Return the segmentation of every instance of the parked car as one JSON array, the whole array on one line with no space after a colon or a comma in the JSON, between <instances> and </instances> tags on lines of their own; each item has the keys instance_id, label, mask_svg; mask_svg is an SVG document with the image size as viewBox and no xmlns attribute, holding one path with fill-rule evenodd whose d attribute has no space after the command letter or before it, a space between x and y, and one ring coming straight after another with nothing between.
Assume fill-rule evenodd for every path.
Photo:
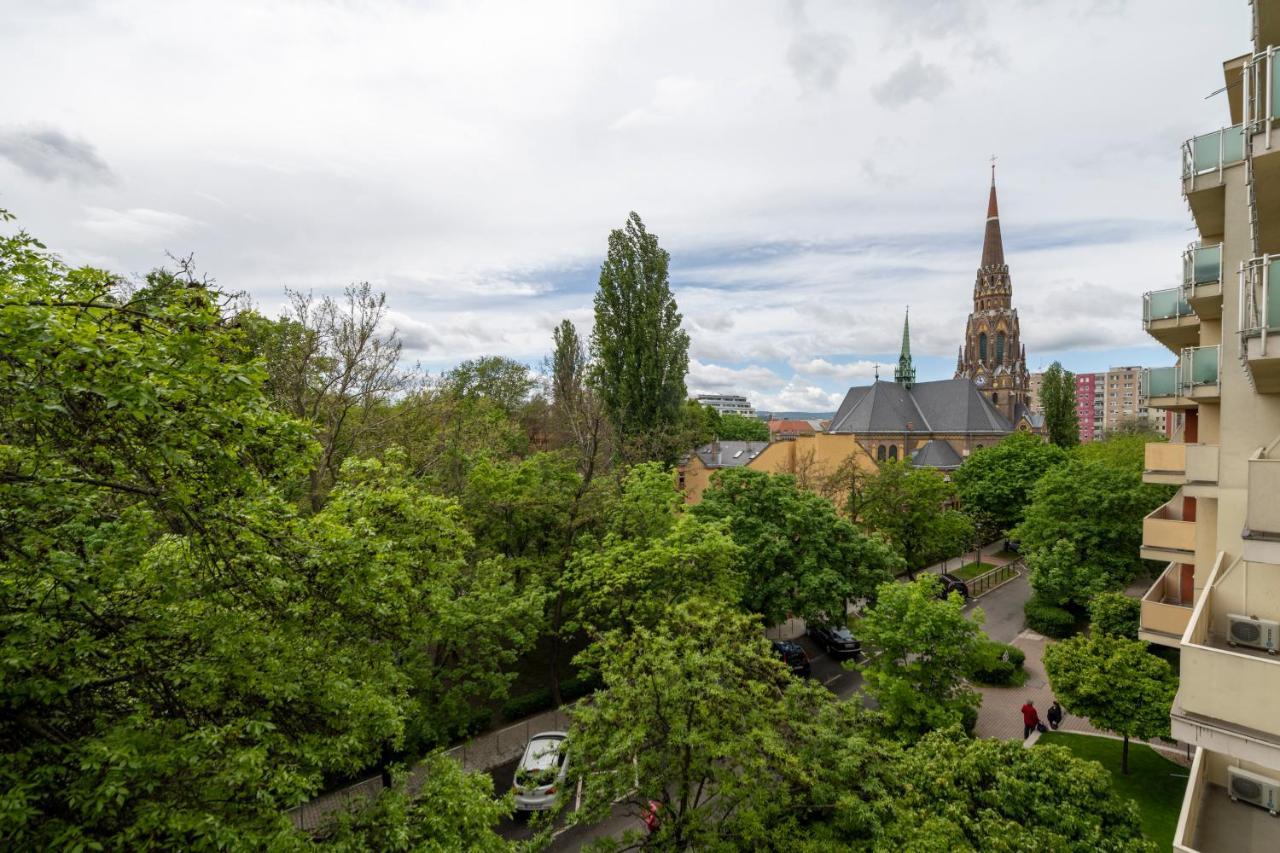
<instances>
[{"instance_id":1,"label":"parked car","mask_svg":"<svg viewBox=\"0 0 1280 853\"><path fill-rule=\"evenodd\" d=\"M1020 541L1016 539L1006 539L1004 545L1004 550L1016 554L1020 553Z\"/></svg>"},{"instance_id":2,"label":"parked car","mask_svg":"<svg viewBox=\"0 0 1280 853\"><path fill-rule=\"evenodd\" d=\"M953 592L959 593L963 599L969 599L969 591L966 583L962 580L954 575L947 573L943 573L939 575L941 582L941 590L939 594L939 598L947 598Z\"/></svg>"},{"instance_id":3,"label":"parked car","mask_svg":"<svg viewBox=\"0 0 1280 853\"><path fill-rule=\"evenodd\" d=\"M564 786L568 757L566 747L567 734L562 731L549 731L533 735L528 742L515 771L513 782L515 808L519 811L540 811L550 809L555 803L560 791Z\"/></svg>"},{"instance_id":4,"label":"parked car","mask_svg":"<svg viewBox=\"0 0 1280 853\"><path fill-rule=\"evenodd\" d=\"M821 624L810 624L807 629L808 634L817 646L821 648L834 658L856 658L861 652L860 643L847 627Z\"/></svg>"},{"instance_id":5,"label":"parked car","mask_svg":"<svg viewBox=\"0 0 1280 853\"><path fill-rule=\"evenodd\" d=\"M772 645L775 652L789 667L794 675L808 677L811 673L811 666L809 658L802 646L795 642L782 640L772 640Z\"/></svg>"}]
</instances>

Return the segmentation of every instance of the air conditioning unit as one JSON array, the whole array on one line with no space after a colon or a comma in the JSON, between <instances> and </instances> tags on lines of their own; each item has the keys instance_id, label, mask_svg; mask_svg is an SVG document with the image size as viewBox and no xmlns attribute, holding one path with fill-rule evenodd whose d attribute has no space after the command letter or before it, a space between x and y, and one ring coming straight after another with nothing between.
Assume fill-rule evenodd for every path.
<instances>
[{"instance_id":1,"label":"air conditioning unit","mask_svg":"<svg viewBox=\"0 0 1280 853\"><path fill-rule=\"evenodd\" d=\"M1274 816L1280 806L1280 783L1273 779L1235 767L1228 767L1228 793L1233 801L1243 801L1265 808Z\"/></svg>"},{"instance_id":2,"label":"air conditioning unit","mask_svg":"<svg viewBox=\"0 0 1280 853\"><path fill-rule=\"evenodd\" d=\"M1269 620L1263 620L1237 614L1228 614L1228 644L1233 645L1248 646L1264 649L1274 655L1280 649L1280 623Z\"/></svg>"}]
</instances>

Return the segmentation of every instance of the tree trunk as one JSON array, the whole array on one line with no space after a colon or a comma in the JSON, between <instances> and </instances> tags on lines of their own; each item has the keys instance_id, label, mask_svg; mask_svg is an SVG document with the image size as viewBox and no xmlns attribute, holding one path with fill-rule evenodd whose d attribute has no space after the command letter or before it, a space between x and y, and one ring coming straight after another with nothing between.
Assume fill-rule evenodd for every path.
<instances>
[{"instance_id":1,"label":"tree trunk","mask_svg":"<svg viewBox=\"0 0 1280 853\"><path fill-rule=\"evenodd\" d=\"M1122 758L1122 774L1128 775L1129 771L1128 767L1129 747L1129 737L1126 733L1123 737Z\"/></svg>"}]
</instances>

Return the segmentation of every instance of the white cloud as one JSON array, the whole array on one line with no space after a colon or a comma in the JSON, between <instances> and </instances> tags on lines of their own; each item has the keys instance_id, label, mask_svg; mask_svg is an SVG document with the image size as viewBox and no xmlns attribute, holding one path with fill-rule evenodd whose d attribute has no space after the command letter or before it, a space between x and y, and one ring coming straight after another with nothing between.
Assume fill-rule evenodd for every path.
<instances>
[{"instance_id":1,"label":"white cloud","mask_svg":"<svg viewBox=\"0 0 1280 853\"><path fill-rule=\"evenodd\" d=\"M878 368L881 375L886 377L891 376L895 365L891 363L862 360L851 363L834 363L822 358L815 358L805 361L792 360L791 367L803 375L812 376L832 377L849 380L873 380Z\"/></svg>"},{"instance_id":2,"label":"white cloud","mask_svg":"<svg viewBox=\"0 0 1280 853\"><path fill-rule=\"evenodd\" d=\"M61 178L77 184L109 184L115 180L114 174L92 145L81 139L72 138L56 128L16 128L0 129L0 158L7 159L24 172L43 181L53 181Z\"/></svg>"},{"instance_id":3,"label":"white cloud","mask_svg":"<svg viewBox=\"0 0 1280 853\"><path fill-rule=\"evenodd\" d=\"M950 78L947 72L942 66L924 61L919 53L912 55L887 78L872 89L877 102L893 110L914 100L931 101L937 98L950 84Z\"/></svg>"},{"instance_id":4,"label":"white cloud","mask_svg":"<svg viewBox=\"0 0 1280 853\"><path fill-rule=\"evenodd\" d=\"M106 240L135 244L145 244L153 251L164 251L167 247L166 241L191 230L200 224L195 220L178 213L144 208L135 208L120 210L102 207L87 207L84 212L88 215L81 222L83 228Z\"/></svg>"},{"instance_id":5,"label":"white cloud","mask_svg":"<svg viewBox=\"0 0 1280 853\"><path fill-rule=\"evenodd\" d=\"M690 393L734 392L744 388L780 387L784 380L771 370L765 367L754 365L743 368L731 368L690 359L687 385Z\"/></svg>"},{"instance_id":6,"label":"white cloud","mask_svg":"<svg viewBox=\"0 0 1280 853\"><path fill-rule=\"evenodd\" d=\"M763 395L756 404L756 408L772 411L792 411L821 412L834 411L844 396L844 392L832 392L818 386L809 384L794 378L776 393Z\"/></svg>"}]
</instances>

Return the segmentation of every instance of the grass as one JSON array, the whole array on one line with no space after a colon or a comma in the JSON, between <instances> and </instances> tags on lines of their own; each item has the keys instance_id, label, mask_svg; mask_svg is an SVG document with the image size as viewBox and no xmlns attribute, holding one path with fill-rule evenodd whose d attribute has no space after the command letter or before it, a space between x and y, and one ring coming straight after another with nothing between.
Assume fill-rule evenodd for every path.
<instances>
[{"instance_id":1,"label":"grass","mask_svg":"<svg viewBox=\"0 0 1280 853\"><path fill-rule=\"evenodd\" d=\"M998 567L996 565L984 562L969 562L958 569L950 573L963 580L969 580Z\"/></svg>"},{"instance_id":2,"label":"grass","mask_svg":"<svg viewBox=\"0 0 1280 853\"><path fill-rule=\"evenodd\" d=\"M1060 732L1050 732L1041 735L1037 743L1067 747L1077 757L1098 762L1111 773L1117 793L1134 801L1138 804L1142 832L1163 850L1171 849L1189 771L1162 756L1143 743L1131 741L1129 757L1130 774L1121 774L1122 741L1116 739Z\"/></svg>"}]
</instances>

